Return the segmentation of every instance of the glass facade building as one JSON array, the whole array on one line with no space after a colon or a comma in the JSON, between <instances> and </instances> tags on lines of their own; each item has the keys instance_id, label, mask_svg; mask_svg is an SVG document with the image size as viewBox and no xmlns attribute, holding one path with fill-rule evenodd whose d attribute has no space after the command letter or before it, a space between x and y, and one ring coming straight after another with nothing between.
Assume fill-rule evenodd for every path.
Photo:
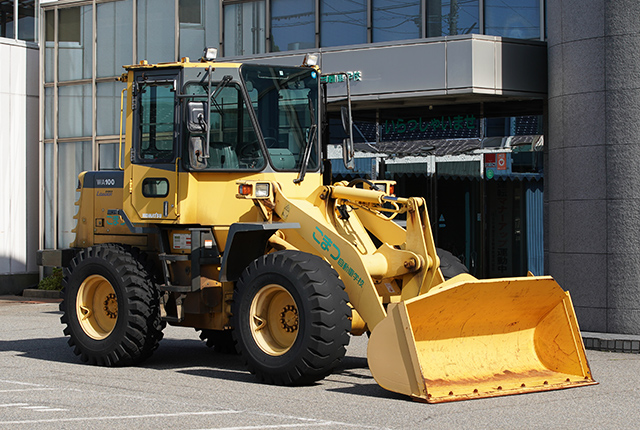
<instances>
[{"instance_id":1,"label":"glass facade building","mask_svg":"<svg viewBox=\"0 0 640 430\"><path fill-rule=\"evenodd\" d=\"M473 35L492 35L538 41L544 39L544 0L519 0L506 3L494 0L260 0L93 0L43 3L42 43L41 54L43 87L41 105L43 122L41 141L44 160L41 175L44 180L41 218L42 248L67 247L73 238L77 175L83 170L116 168L118 164L118 151L121 85L115 80L124 71L120 66L146 60L151 63L175 61L183 57L199 58L205 46L218 48L219 56L229 58L297 52L353 46L360 47L435 40ZM3 31L12 31L11 14L3 15ZM24 15L17 25L36 25ZM19 4L34 2L6 2L20 9Z\"/></svg>"}]
</instances>

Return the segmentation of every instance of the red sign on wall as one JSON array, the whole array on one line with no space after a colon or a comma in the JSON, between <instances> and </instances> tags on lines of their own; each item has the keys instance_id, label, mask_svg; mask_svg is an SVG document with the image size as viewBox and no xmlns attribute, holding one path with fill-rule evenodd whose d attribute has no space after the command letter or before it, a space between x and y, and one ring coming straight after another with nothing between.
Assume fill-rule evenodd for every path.
<instances>
[{"instance_id":1,"label":"red sign on wall","mask_svg":"<svg viewBox=\"0 0 640 430\"><path fill-rule=\"evenodd\" d=\"M505 153L498 153L497 156L497 170L507 170L507 154Z\"/></svg>"}]
</instances>

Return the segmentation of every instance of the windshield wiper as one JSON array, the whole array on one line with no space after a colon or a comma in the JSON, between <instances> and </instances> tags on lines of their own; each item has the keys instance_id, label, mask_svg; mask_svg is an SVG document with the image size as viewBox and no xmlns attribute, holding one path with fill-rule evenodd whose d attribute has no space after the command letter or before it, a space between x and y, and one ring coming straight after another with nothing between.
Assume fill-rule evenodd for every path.
<instances>
[{"instance_id":1,"label":"windshield wiper","mask_svg":"<svg viewBox=\"0 0 640 430\"><path fill-rule=\"evenodd\" d=\"M215 99L219 94L228 84L232 80L232 76L228 75L225 75L212 94L212 73L213 71L211 66L209 66L208 73L208 87L207 92L208 92L206 105L207 109L206 145L203 149L203 159L208 159L209 157L210 136L211 112L211 103L213 103L217 110L222 116L222 111Z\"/></svg>"},{"instance_id":2,"label":"windshield wiper","mask_svg":"<svg viewBox=\"0 0 640 430\"><path fill-rule=\"evenodd\" d=\"M305 147L304 155L302 161L302 163L298 178L292 181L297 184L303 181L306 174L307 167L313 146L313 142L317 131L317 127L316 124L312 124L309 130L308 137Z\"/></svg>"},{"instance_id":3,"label":"windshield wiper","mask_svg":"<svg viewBox=\"0 0 640 430\"><path fill-rule=\"evenodd\" d=\"M317 127L315 119L315 113L312 100L313 99L309 98L309 102L310 116L312 124L309 130L306 142L298 178L297 178L292 181L296 184L301 183L306 175L307 167L313 146L313 142L315 138L317 131Z\"/></svg>"}]
</instances>

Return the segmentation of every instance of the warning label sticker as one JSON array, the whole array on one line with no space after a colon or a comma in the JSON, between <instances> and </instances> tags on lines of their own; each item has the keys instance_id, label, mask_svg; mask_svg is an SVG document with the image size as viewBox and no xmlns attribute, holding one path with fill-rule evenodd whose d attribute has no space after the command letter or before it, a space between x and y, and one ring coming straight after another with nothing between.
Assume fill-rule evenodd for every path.
<instances>
[{"instance_id":1,"label":"warning label sticker","mask_svg":"<svg viewBox=\"0 0 640 430\"><path fill-rule=\"evenodd\" d=\"M173 233L173 249L190 249L191 247L191 236L192 235L188 234L175 233L174 235Z\"/></svg>"}]
</instances>

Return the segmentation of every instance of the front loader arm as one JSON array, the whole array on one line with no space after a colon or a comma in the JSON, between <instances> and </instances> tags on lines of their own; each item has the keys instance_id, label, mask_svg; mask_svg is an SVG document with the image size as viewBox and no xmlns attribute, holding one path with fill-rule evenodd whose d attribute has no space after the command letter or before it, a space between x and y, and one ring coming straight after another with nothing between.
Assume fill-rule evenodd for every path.
<instances>
[{"instance_id":1,"label":"front loader arm","mask_svg":"<svg viewBox=\"0 0 640 430\"><path fill-rule=\"evenodd\" d=\"M343 282L351 304L358 312L371 330L386 317L386 313L369 272L360 253L354 245L338 234L336 228L327 220L323 206L314 205L310 200L290 199L276 191L274 212L285 222L297 222L301 227L293 231L285 231L286 237L296 245L299 240L304 241L306 246L298 246L302 249L309 250L327 260L338 273ZM314 195L318 196L321 190Z\"/></svg>"},{"instance_id":2,"label":"front loader arm","mask_svg":"<svg viewBox=\"0 0 640 430\"><path fill-rule=\"evenodd\" d=\"M442 274L439 268L440 264L439 258L437 254L424 199L420 198L411 198L408 203L406 235L406 247L414 252L418 253L424 260L424 266L419 272L412 274L405 275L404 280L404 284L401 299L404 300L418 296L427 292L432 288L444 281Z\"/></svg>"},{"instance_id":3,"label":"front loader arm","mask_svg":"<svg viewBox=\"0 0 640 430\"><path fill-rule=\"evenodd\" d=\"M301 228L284 234L301 249L309 251L327 260L338 273L343 281L351 303L371 330L387 316L380 290L388 296L399 296L400 301L411 298L427 291L443 281L423 198L401 199L400 204L407 212L407 231L391 220L367 208L380 202L384 193L341 186L321 187L307 199L289 199L274 185L274 214L285 222L295 222L300 224ZM384 243L377 249L371 240L368 231L378 237ZM342 206L342 214L348 212L349 216L341 216L337 206ZM394 235L399 237L394 241L389 242L384 239L391 239Z\"/></svg>"}]
</instances>

